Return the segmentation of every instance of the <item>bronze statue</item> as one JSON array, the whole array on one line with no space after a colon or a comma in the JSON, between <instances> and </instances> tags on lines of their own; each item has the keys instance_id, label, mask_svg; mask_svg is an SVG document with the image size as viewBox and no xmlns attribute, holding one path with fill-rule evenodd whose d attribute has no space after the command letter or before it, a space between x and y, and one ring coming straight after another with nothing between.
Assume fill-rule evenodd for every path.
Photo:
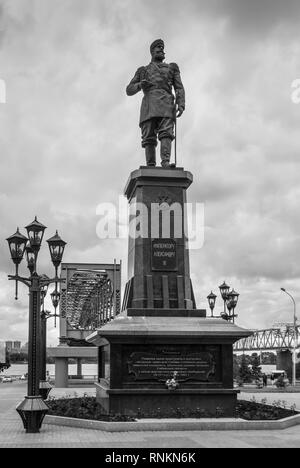
<instances>
[{"instance_id":1,"label":"bronze statue","mask_svg":"<svg viewBox=\"0 0 300 468\"><path fill-rule=\"evenodd\" d=\"M156 155L157 137L161 143L161 163L162 167L170 167L171 145L174 138L174 129L176 118L181 116L185 108L185 93L180 74L179 68L176 63L172 63L168 64L164 62L165 57L163 40L159 39L153 42L150 47L150 51L152 59L149 65L140 67L136 72L134 77L126 88L127 95L131 96L142 90L144 94L141 107L140 118L140 124L142 136L142 147L145 148L147 166L156 166ZM175 93L175 99L172 91L174 87Z\"/></svg>"}]
</instances>

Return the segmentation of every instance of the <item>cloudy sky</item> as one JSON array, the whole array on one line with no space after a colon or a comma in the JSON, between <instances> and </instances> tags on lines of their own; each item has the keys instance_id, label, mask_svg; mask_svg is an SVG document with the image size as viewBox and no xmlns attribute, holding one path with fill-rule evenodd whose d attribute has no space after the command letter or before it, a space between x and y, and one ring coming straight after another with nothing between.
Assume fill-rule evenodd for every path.
<instances>
[{"instance_id":1,"label":"cloudy sky","mask_svg":"<svg viewBox=\"0 0 300 468\"><path fill-rule=\"evenodd\" d=\"M300 148L299 127L300 105L291 101L292 82L300 76L300 0L189 0L185 2L174 0L0 0L0 79L5 81L7 91L6 104L0 104L0 240L0 339L19 339L27 342L28 324L28 298L26 289L21 286L19 302L14 301L14 285L7 281L7 274L14 273L5 238L32 221L35 215L47 226L46 236L52 236L56 228L68 243L64 262L112 262L114 258L123 260L123 280L126 280L127 240L100 240L95 232L97 223L96 206L102 202L117 202L131 171L145 162L140 143L138 118L141 95L126 97L125 88L138 66L149 63L149 44L156 38L164 38L167 61L178 62L186 91L187 107L178 124L178 162L194 174L194 182L188 192L189 201L205 203L205 242L203 248L191 251L191 270L198 308L206 308L206 297L212 288L215 293L224 280L240 293L238 325L253 328L269 327L276 321L291 321L293 309L290 299L279 290L285 286L299 302L300 254L299 216L300 196ZM45 245L39 263L41 272L51 274L48 252ZM56 344L58 332L49 324L49 344ZM220 297L216 305L219 311L222 306Z\"/></svg>"}]
</instances>

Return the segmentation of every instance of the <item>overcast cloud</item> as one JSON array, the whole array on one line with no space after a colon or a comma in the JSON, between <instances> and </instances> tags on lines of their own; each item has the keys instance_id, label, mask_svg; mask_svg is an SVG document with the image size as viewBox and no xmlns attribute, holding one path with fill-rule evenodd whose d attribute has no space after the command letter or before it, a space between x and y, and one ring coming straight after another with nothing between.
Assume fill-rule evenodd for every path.
<instances>
[{"instance_id":1,"label":"overcast cloud","mask_svg":"<svg viewBox=\"0 0 300 468\"><path fill-rule=\"evenodd\" d=\"M5 238L34 219L35 214L48 228L45 235L52 236L56 228L68 243L64 262L112 262L114 258L123 260L123 283L126 279L127 240L99 240L96 234L96 206L102 202L117 202L131 171L144 163L138 121L141 96L126 97L125 88L139 66L149 62L149 44L159 36L165 40L167 61L179 63L187 97L186 111L178 123L178 163L194 174L194 182L188 193L189 201L205 203L205 243L202 249L191 252L191 270L198 308L206 308L206 297L212 288L215 292L224 279L240 293L238 325L253 328L269 327L276 321L292 321L292 304L279 288L285 286L299 302L300 198L300 151L299 124L300 106L291 101L291 83L300 76L300 2L271 0L213 0L207 1L151 0L0 0L0 79L6 80L7 102L0 105L0 151L1 162L0 185L0 339L19 339L27 342L28 308L26 290L20 287L20 300L15 304L13 287L6 275L13 272ZM45 245L40 260L40 272L52 273ZM51 325L49 342L56 345L58 332ZM220 298L217 303L219 311L222 306Z\"/></svg>"}]
</instances>

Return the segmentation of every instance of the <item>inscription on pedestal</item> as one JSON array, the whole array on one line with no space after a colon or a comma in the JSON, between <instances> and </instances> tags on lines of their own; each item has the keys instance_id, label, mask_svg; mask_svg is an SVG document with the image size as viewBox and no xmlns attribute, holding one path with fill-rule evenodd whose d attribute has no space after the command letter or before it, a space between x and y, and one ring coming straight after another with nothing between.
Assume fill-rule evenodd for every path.
<instances>
[{"instance_id":1,"label":"inscription on pedestal","mask_svg":"<svg viewBox=\"0 0 300 468\"><path fill-rule=\"evenodd\" d=\"M156 239L152 241L152 270L159 271L177 271L177 248L175 240L168 238L170 239Z\"/></svg>"},{"instance_id":2,"label":"inscription on pedestal","mask_svg":"<svg viewBox=\"0 0 300 468\"><path fill-rule=\"evenodd\" d=\"M182 382L189 380L207 381L215 375L215 361L213 355L207 351L193 352L185 349L185 352L167 349L158 350L149 352L134 352L130 354L128 361L128 373L133 375L135 380L150 380L165 381L173 375L174 371L178 372L177 379Z\"/></svg>"}]
</instances>

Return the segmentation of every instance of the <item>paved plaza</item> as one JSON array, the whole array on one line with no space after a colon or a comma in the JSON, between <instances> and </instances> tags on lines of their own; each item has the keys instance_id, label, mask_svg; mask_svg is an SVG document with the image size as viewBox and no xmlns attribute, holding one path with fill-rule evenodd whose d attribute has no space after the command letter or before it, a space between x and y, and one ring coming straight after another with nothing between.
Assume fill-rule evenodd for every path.
<instances>
[{"instance_id":1,"label":"paved plaza","mask_svg":"<svg viewBox=\"0 0 300 468\"><path fill-rule=\"evenodd\" d=\"M22 400L27 391L25 382L16 381L11 384L0 384L0 448L6 448L54 448L65 447L90 448L94 447L105 448L217 448L229 447L234 448L300 448L300 426L295 426L284 430L260 431L190 431L136 432L110 433L97 430L74 428L44 424L40 434L26 434L19 417L15 410L17 403ZM52 389L52 396L73 395L75 391L79 396L85 393L94 395L96 391L92 388L82 388L78 389L71 388L67 389ZM300 394L272 394L267 395L271 402L280 399L296 404L300 409ZM258 401L266 396L263 394L254 394ZM252 394L241 394L242 398L250 399Z\"/></svg>"}]
</instances>

